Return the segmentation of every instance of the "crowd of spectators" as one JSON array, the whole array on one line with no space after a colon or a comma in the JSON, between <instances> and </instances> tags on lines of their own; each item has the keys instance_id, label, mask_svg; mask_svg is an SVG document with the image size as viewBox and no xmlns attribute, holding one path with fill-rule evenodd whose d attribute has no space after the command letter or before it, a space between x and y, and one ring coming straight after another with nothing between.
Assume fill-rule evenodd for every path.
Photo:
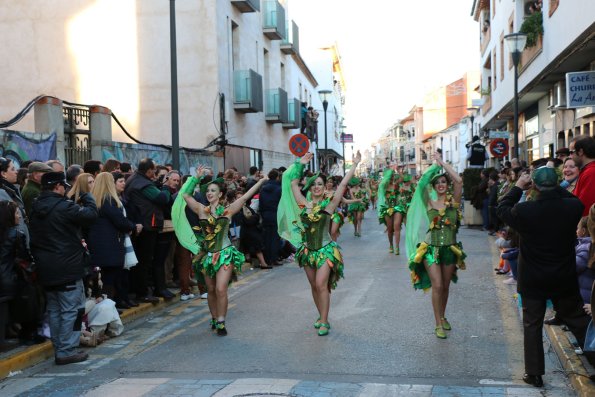
<instances>
[{"instance_id":1,"label":"crowd of spectators","mask_svg":"<svg viewBox=\"0 0 595 397\"><path fill-rule=\"evenodd\" d=\"M50 338L54 347L56 365L86 361L88 354L78 350L79 345L93 346L124 331L119 314L142 303L158 303L160 298L168 300L178 297L171 289L180 288L180 301L208 297L202 273L193 270L193 254L177 241L171 218L171 209L180 188L187 177L168 164L159 165L149 158L141 160L135 170L130 164L111 159L106 161L90 160L82 165L73 164L66 167L58 160L28 162L18 165L9 159L0 157L0 269L0 302L7 311L0 311L2 331L0 341L18 339L20 343L28 345L40 343ZM230 231L232 243L247 255L247 261L262 269L270 269L292 259L294 248L278 237L276 215L281 193L282 168L270 170L266 183L232 220ZM232 202L255 185L263 174L255 167L251 167L248 176L242 176L234 167L216 175L209 169L203 183L220 177L227 187L227 204ZM197 216L186 207L186 215L191 225L198 225ZM197 188L194 196L197 201L206 203L206 196Z\"/></svg>"},{"instance_id":2,"label":"crowd of spectators","mask_svg":"<svg viewBox=\"0 0 595 397\"><path fill-rule=\"evenodd\" d=\"M515 159L507 163L498 171L482 170L481 179L472 204L482 209L483 229L491 235L498 235L495 243L500 252L500 261L495 268L496 274L509 276L502 282L515 285L522 301L525 338L525 381L535 386L543 385L543 348L541 340L543 323L553 325L566 324L575 335L579 345L576 353L581 353L588 323L592 315L591 309L595 272L595 205L595 138L588 136L577 136L570 144L569 148L559 148L555 158L538 159L528 165ZM557 315L544 321L546 300L551 300ZM589 352L589 359L594 359Z\"/></svg>"}]
</instances>

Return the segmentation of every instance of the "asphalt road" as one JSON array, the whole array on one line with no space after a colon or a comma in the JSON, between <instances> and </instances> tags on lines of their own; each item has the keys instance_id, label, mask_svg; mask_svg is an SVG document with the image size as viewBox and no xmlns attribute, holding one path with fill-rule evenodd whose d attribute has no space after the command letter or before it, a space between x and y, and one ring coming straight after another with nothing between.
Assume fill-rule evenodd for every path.
<instances>
[{"instance_id":1,"label":"asphalt road","mask_svg":"<svg viewBox=\"0 0 595 397\"><path fill-rule=\"evenodd\" d=\"M177 304L159 313L128 326L123 335L89 351L91 358L87 363L58 367L50 360L14 376L0 383L0 394L30 396L109 395L196 396L283 395L304 396L485 396L574 396L555 354L546 342L546 388L540 393L522 383L523 359L521 324L513 287L502 284L503 277L494 275L495 251L492 238L479 231L463 227L459 234L468 256L467 270L459 272L459 283L452 286L447 316L453 328L445 341L435 338L430 295L412 289L404 255L389 254L384 228L377 224L373 211L366 213L362 238L354 237L352 226L346 223L339 241L344 253L346 277L332 294L329 320L333 328L328 336L319 338L312 325L317 316L305 275L293 262L269 271L250 270L230 290L230 308L227 319L228 337L217 337L208 326L209 314L205 301L197 300Z\"/></svg>"}]
</instances>

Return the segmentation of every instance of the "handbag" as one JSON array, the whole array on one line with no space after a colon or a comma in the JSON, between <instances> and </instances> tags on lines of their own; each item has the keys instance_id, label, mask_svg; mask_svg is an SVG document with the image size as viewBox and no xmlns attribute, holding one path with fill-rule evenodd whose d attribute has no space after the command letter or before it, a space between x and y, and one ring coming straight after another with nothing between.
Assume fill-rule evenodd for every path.
<instances>
[{"instance_id":1,"label":"handbag","mask_svg":"<svg viewBox=\"0 0 595 397\"><path fill-rule=\"evenodd\" d=\"M129 234L126 234L124 238L125 257L124 264L124 269L129 269L135 266L138 264L138 260L135 254L135 252Z\"/></svg>"},{"instance_id":2,"label":"handbag","mask_svg":"<svg viewBox=\"0 0 595 397\"><path fill-rule=\"evenodd\" d=\"M252 208L246 205L245 204L242 208L242 214L244 218L246 226L253 226L258 224L260 220L260 215L255 212Z\"/></svg>"},{"instance_id":3,"label":"handbag","mask_svg":"<svg viewBox=\"0 0 595 397\"><path fill-rule=\"evenodd\" d=\"M162 233L174 232L174 228L172 220L166 219L164 221L162 230L159 232Z\"/></svg>"}]
</instances>

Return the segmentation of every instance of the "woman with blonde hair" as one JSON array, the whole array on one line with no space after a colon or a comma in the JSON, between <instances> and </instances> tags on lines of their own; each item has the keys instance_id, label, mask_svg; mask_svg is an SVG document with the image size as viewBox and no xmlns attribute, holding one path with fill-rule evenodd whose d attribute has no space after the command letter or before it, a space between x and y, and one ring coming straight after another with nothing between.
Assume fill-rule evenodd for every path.
<instances>
[{"instance_id":1,"label":"woman with blonde hair","mask_svg":"<svg viewBox=\"0 0 595 397\"><path fill-rule=\"evenodd\" d=\"M80 173L77 178L73 185L67 194L67 197L77 203L82 193L90 193L92 189L95 182L93 175L89 173Z\"/></svg>"},{"instance_id":2,"label":"woman with blonde hair","mask_svg":"<svg viewBox=\"0 0 595 397\"><path fill-rule=\"evenodd\" d=\"M125 217L122 203L117 194L113 176L107 172L103 172L97 175L91 194L95 197L99 214L98 218L89 230L88 245L91 255L91 266L100 267L102 272L103 290L108 296L116 302L116 307L123 309L130 308L126 292L127 274L124 270L125 249L124 244L125 235L132 232L136 227L134 223Z\"/></svg>"}]
</instances>

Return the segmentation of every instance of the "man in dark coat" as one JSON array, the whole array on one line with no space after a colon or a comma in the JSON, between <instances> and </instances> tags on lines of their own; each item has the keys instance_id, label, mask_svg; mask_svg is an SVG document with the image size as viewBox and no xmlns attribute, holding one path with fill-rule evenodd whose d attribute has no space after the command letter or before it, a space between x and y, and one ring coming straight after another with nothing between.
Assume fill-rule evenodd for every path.
<instances>
[{"instance_id":1,"label":"man in dark coat","mask_svg":"<svg viewBox=\"0 0 595 397\"><path fill-rule=\"evenodd\" d=\"M133 241L134 249L139 263L131 269L131 275L138 303L159 303L157 296L172 297L165 287L165 272L163 262L158 270L153 268L154 250L157 243L158 233L163 229L164 221L164 208L172 204L171 193L167 187L155 182L156 165L149 157L141 160L135 173L127 179L123 197L127 202L127 206L131 208L134 213L139 214L143 228L141 232ZM155 296L148 296L148 284L152 269L154 270Z\"/></svg>"},{"instance_id":2,"label":"man in dark coat","mask_svg":"<svg viewBox=\"0 0 595 397\"><path fill-rule=\"evenodd\" d=\"M279 265L278 261L279 253L281 246L281 238L279 237L277 223L277 211L281 196L281 184L279 172L275 169L269 172L268 176L269 180L261 187L259 199L259 210L262 220L264 244L264 258L266 263L270 265Z\"/></svg>"},{"instance_id":3,"label":"man in dark coat","mask_svg":"<svg viewBox=\"0 0 595 397\"><path fill-rule=\"evenodd\" d=\"M67 186L64 172L52 172L44 173L41 179L41 193L33 204L30 219L31 250L37 265L37 273L39 282L46 290L47 308L52 343L55 351L55 363L61 365L85 361L88 357L87 353L74 351L79 345L82 320L84 313L85 295L83 283L87 253L82 243L82 227L88 227L97 219L97 209L93 197L87 193L83 193L80 198L81 206L63 197Z\"/></svg>"},{"instance_id":4,"label":"man in dark coat","mask_svg":"<svg viewBox=\"0 0 595 397\"><path fill-rule=\"evenodd\" d=\"M532 176L527 173L522 175L507 195L503 197L497 209L498 216L508 225L519 233L520 237L518 268L517 289L522 299L524 338L525 374L522 380L539 388L543 385L542 376L545 370L542 332L547 299L551 299L557 314L575 335L580 345L583 346L586 331L590 318L584 313L582 299L580 295L576 270L575 244L576 236L575 232L583 210L583 206L579 199L558 186L555 169L544 166L534 171ZM536 199L517 204L521 197L524 189L529 187L532 179L538 194Z\"/></svg>"}]
</instances>

